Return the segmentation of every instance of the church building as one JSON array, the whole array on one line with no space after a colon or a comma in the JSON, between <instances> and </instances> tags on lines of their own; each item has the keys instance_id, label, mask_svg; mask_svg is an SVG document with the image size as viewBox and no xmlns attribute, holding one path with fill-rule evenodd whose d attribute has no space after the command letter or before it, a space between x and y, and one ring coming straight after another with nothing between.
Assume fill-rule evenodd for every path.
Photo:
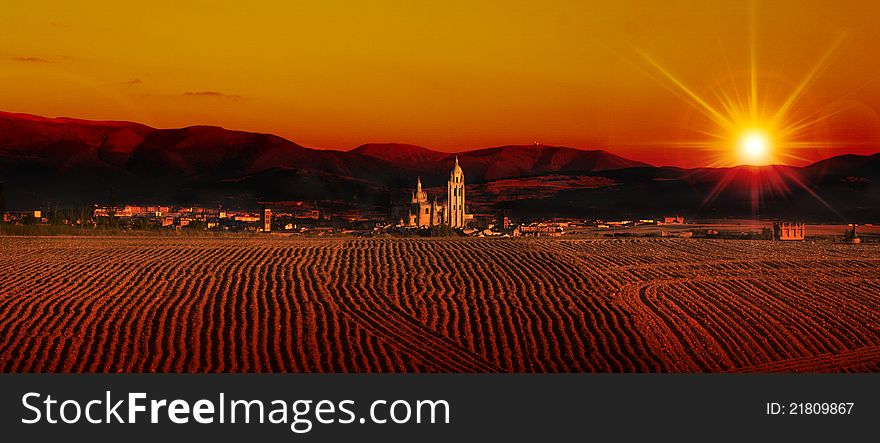
<instances>
[{"instance_id":1,"label":"church building","mask_svg":"<svg viewBox=\"0 0 880 443\"><path fill-rule=\"evenodd\" d=\"M412 194L409 202L394 209L393 215L400 225L408 227L428 228L435 226L445 225L454 228L465 228L465 221L469 218L465 212L465 193L464 174L456 157L447 185L447 201L445 205L438 202L436 196L432 200L422 188L422 181L418 177L416 190Z\"/></svg>"}]
</instances>

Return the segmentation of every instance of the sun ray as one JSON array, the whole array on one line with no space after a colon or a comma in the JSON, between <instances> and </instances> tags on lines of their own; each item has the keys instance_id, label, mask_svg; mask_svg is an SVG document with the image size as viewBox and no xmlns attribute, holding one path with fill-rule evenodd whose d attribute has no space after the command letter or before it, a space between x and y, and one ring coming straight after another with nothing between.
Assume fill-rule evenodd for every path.
<instances>
[{"instance_id":1,"label":"sun ray","mask_svg":"<svg viewBox=\"0 0 880 443\"><path fill-rule=\"evenodd\" d=\"M718 146L717 140L718 141L730 140L730 137L727 135L702 129L693 129L694 133L705 135L712 138L717 139L713 143L717 149Z\"/></svg>"},{"instance_id":2,"label":"sun ray","mask_svg":"<svg viewBox=\"0 0 880 443\"><path fill-rule=\"evenodd\" d=\"M744 118L741 105L724 90L720 90L715 94L724 109L733 121L742 121Z\"/></svg>"},{"instance_id":3,"label":"sun ray","mask_svg":"<svg viewBox=\"0 0 880 443\"><path fill-rule=\"evenodd\" d=\"M789 84L790 89L777 96L777 77L762 77L759 67L758 29L756 0L748 2L748 40L747 67L738 81L717 29L715 35L729 82L717 82L707 91L697 91L647 53L634 44L629 44L640 57L629 62L693 108L706 119L692 122L687 129L697 136L695 140L648 143L654 145L692 148L709 157L705 160L709 167L722 167L722 174L701 167L685 173L685 179L701 183L712 183L700 211L709 206L724 193L731 192L739 198L748 199L753 215L758 218L761 206L782 199L794 198L802 191L839 216L838 212L817 193L803 177L796 175L786 163L806 163L805 149L826 149L853 143L828 140L818 130L821 124L852 109L858 103L848 103L838 106L838 100L807 113L804 98L811 87L828 67L847 39L847 33L842 34L826 48L798 82Z\"/></svg>"},{"instance_id":4,"label":"sun ray","mask_svg":"<svg viewBox=\"0 0 880 443\"><path fill-rule=\"evenodd\" d=\"M829 47L801 81L797 84L791 94L777 110L771 119L771 124L778 124L781 120L791 109L794 105L802 96L805 91L825 68L833 55L834 55L843 43L846 38L846 34L841 34L833 44Z\"/></svg>"},{"instance_id":5,"label":"sun ray","mask_svg":"<svg viewBox=\"0 0 880 443\"><path fill-rule=\"evenodd\" d=\"M850 146L876 146L880 141L875 140L873 141L859 141L837 140L825 140L821 141L797 141L787 142L785 145L797 148L806 148L813 147L817 148L824 147L829 147L845 145Z\"/></svg>"},{"instance_id":6,"label":"sun ray","mask_svg":"<svg viewBox=\"0 0 880 443\"><path fill-rule=\"evenodd\" d=\"M638 48L634 49L649 63L675 85L698 105L697 108L703 111L714 121L721 126L727 128L732 128L736 125L716 109L656 61L646 53Z\"/></svg>"},{"instance_id":7,"label":"sun ray","mask_svg":"<svg viewBox=\"0 0 880 443\"><path fill-rule=\"evenodd\" d=\"M817 201L824 206L842 220L846 220L846 218L824 199L815 192L808 184L803 182L802 178L796 174L783 170L783 174L788 178L794 182L803 189L809 194Z\"/></svg>"},{"instance_id":8,"label":"sun ray","mask_svg":"<svg viewBox=\"0 0 880 443\"><path fill-rule=\"evenodd\" d=\"M750 116L753 120L757 118L758 112L758 82L757 47L757 11L755 0L752 0L749 5L749 36L750 40L749 44L750 54L750 91L749 102Z\"/></svg>"},{"instance_id":9,"label":"sun ray","mask_svg":"<svg viewBox=\"0 0 880 443\"><path fill-rule=\"evenodd\" d=\"M823 114L817 117L813 117L822 112L822 109L815 112L782 128L779 132L781 137L794 137L801 131L828 119L855 108L855 104L848 104L832 112Z\"/></svg>"},{"instance_id":10,"label":"sun ray","mask_svg":"<svg viewBox=\"0 0 880 443\"><path fill-rule=\"evenodd\" d=\"M782 154L783 157L795 160L802 161L807 161L807 158L803 157L800 156L790 152Z\"/></svg>"},{"instance_id":11,"label":"sun ray","mask_svg":"<svg viewBox=\"0 0 880 443\"><path fill-rule=\"evenodd\" d=\"M717 26L713 26L714 34L718 45L719 51L724 62L732 90L732 95L735 100L728 99L726 104L731 108L739 110L741 114L743 109L743 103L731 63L723 44Z\"/></svg>"},{"instance_id":12,"label":"sun ray","mask_svg":"<svg viewBox=\"0 0 880 443\"><path fill-rule=\"evenodd\" d=\"M788 94L776 97L773 82L766 82L760 74L757 39L758 30L756 0L748 2L748 67L746 75L747 87L740 86L716 28L715 34L727 74L730 78L729 84L718 84L708 92L698 93L650 55L631 43L631 47L645 61L641 65L653 68L647 75L680 98L708 119L687 129L705 139L652 144L692 148L708 152L710 167L727 167L720 177L700 177L711 173L704 169L696 169L685 175L698 181L709 180L713 182L713 186L706 196L701 209L709 205L734 184L733 192L743 192L742 196L749 199L753 215L758 218L760 206L780 198L793 198L795 190L801 189L836 214L840 215L801 178L792 173L788 166L771 166L792 161L807 162L801 149L834 147L840 143L829 140L806 140L819 134L811 131L820 124L853 108L855 103L830 109L835 102L808 113L799 108L807 91L827 68L847 39L847 34L841 34L819 57L799 82L792 84ZM728 167L732 164L739 164L743 166Z\"/></svg>"}]
</instances>

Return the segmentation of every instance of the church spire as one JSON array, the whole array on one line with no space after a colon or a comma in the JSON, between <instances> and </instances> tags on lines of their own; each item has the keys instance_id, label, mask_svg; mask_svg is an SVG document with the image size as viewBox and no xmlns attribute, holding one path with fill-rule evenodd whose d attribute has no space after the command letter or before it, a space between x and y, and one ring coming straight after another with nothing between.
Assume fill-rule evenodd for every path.
<instances>
[{"instance_id":1,"label":"church spire","mask_svg":"<svg viewBox=\"0 0 880 443\"><path fill-rule=\"evenodd\" d=\"M417 180L417 192L422 192L422 184L419 176Z\"/></svg>"},{"instance_id":2,"label":"church spire","mask_svg":"<svg viewBox=\"0 0 880 443\"><path fill-rule=\"evenodd\" d=\"M461 168L459 162L458 156L456 154L455 158L455 162L453 167L450 173L450 177L453 178L457 175L463 175L462 169Z\"/></svg>"}]
</instances>

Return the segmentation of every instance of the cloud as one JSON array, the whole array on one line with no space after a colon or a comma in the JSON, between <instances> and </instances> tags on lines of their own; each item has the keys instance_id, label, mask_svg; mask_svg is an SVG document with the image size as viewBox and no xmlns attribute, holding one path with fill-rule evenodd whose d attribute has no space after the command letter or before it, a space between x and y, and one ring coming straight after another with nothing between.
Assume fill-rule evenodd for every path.
<instances>
[{"instance_id":1,"label":"cloud","mask_svg":"<svg viewBox=\"0 0 880 443\"><path fill-rule=\"evenodd\" d=\"M121 82L120 84L124 86L131 87L139 86L144 82L138 78L134 78L134 79L126 81Z\"/></svg>"},{"instance_id":2,"label":"cloud","mask_svg":"<svg viewBox=\"0 0 880 443\"><path fill-rule=\"evenodd\" d=\"M19 56L17 57L13 57L12 60L20 62L46 63L48 63L48 60L42 58L30 56Z\"/></svg>"},{"instance_id":3,"label":"cloud","mask_svg":"<svg viewBox=\"0 0 880 443\"><path fill-rule=\"evenodd\" d=\"M193 92L185 92L181 95L191 97L211 97L222 98L232 100L239 100L242 98L240 95L230 94L223 93L215 91L195 91Z\"/></svg>"}]
</instances>

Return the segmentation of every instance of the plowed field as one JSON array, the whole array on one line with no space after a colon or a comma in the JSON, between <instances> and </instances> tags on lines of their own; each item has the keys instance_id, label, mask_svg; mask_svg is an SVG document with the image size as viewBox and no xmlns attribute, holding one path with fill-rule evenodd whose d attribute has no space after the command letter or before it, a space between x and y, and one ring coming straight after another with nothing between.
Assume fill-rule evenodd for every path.
<instances>
[{"instance_id":1,"label":"plowed field","mask_svg":"<svg viewBox=\"0 0 880 443\"><path fill-rule=\"evenodd\" d=\"M675 239L628 240L177 238L43 238L1 237L0 248L0 372L575 372L880 371L880 244L852 245Z\"/></svg>"}]
</instances>

